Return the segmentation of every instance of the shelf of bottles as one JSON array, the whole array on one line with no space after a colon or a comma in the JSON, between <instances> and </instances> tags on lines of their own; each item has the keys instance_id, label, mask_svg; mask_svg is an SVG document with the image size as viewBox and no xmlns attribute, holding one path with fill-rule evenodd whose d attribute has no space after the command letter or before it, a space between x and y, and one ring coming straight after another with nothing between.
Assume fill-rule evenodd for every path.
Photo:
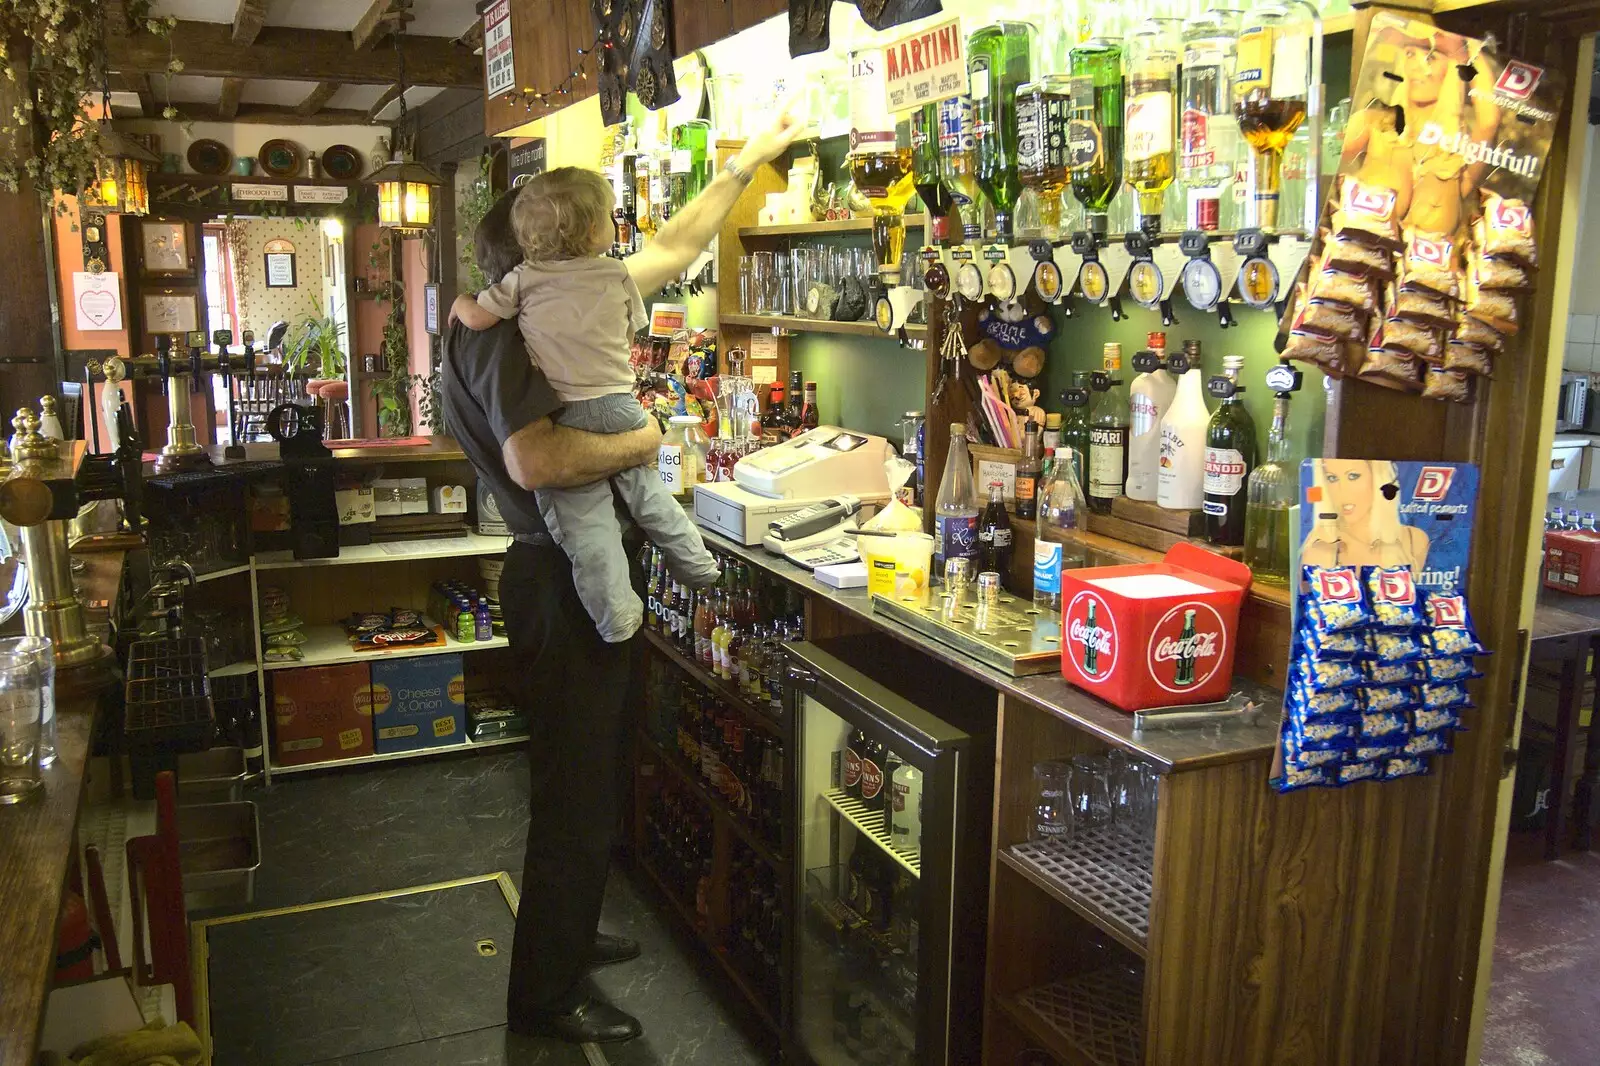
<instances>
[{"instance_id":1,"label":"shelf of bottles","mask_svg":"<svg viewBox=\"0 0 1600 1066\"><path fill-rule=\"evenodd\" d=\"M746 711L728 704L694 679L680 676L670 663L655 659L647 670L645 743L677 779L707 807L727 819L746 847L775 869L782 864L786 769L786 753L783 738L764 731L771 727Z\"/></svg>"},{"instance_id":2,"label":"shelf of bottles","mask_svg":"<svg viewBox=\"0 0 1600 1066\"><path fill-rule=\"evenodd\" d=\"M1008 1016L1061 1063L1100 1066L1139 1066L1142 1062L1142 973L1137 967L1113 965L999 998L998 1002Z\"/></svg>"},{"instance_id":3,"label":"shelf of bottles","mask_svg":"<svg viewBox=\"0 0 1600 1066\"><path fill-rule=\"evenodd\" d=\"M897 845L891 829L888 812L882 804L871 804L840 789L830 789L823 794L826 801L866 839L876 845L902 868L916 878L921 876L920 850L912 844Z\"/></svg>"}]
</instances>

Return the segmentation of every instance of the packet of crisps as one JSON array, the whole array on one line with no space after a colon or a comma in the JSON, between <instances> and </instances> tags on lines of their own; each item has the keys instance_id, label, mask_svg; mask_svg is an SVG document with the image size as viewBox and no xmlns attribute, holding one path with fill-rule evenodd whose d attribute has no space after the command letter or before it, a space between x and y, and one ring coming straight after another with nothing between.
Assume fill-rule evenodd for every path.
<instances>
[{"instance_id":1,"label":"packet of crisps","mask_svg":"<svg viewBox=\"0 0 1600 1066\"><path fill-rule=\"evenodd\" d=\"M1284 793L1310 787L1328 786L1337 783L1332 767L1317 766L1299 770L1294 770L1286 767L1283 775L1272 779L1269 783L1277 792Z\"/></svg>"},{"instance_id":2,"label":"packet of crisps","mask_svg":"<svg viewBox=\"0 0 1600 1066\"><path fill-rule=\"evenodd\" d=\"M1453 751L1452 732L1447 728L1427 732L1415 733L1408 739L1404 750L1407 755L1445 754Z\"/></svg>"},{"instance_id":3,"label":"packet of crisps","mask_svg":"<svg viewBox=\"0 0 1600 1066\"><path fill-rule=\"evenodd\" d=\"M1361 700L1364 713L1371 714L1403 711L1418 704L1417 690L1413 687L1363 688Z\"/></svg>"},{"instance_id":4,"label":"packet of crisps","mask_svg":"<svg viewBox=\"0 0 1600 1066\"><path fill-rule=\"evenodd\" d=\"M1392 567L1364 567L1362 572L1376 624L1384 630L1408 632L1426 627L1426 620L1422 607L1422 597L1415 585L1411 568L1403 565Z\"/></svg>"},{"instance_id":5,"label":"packet of crisps","mask_svg":"<svg viewBox=\"0 0 1600 1066\"><path fill-rule=\"evenodd\" d=\"M1392 251L1399 251L1403 248L1396 211L1398 197L1395 190L1379 184L1359 181L1353 175L1346 175L1340 188L1339 206L1332 216L1332 231L1336 237L1365 243Z\"/></svg>"},{"instance_id":6,"label":"packet of crisps","mask_svg":"<svg viewBox=\"0 0 1600 1066\"><path fill-rule=\"evenodd\" d=\"M1441 657L1487 654L1487 650L1479 641L1472 624L1465 597L1457 593L1428 593L1425 603L1425 617L1430 628L1428 634L1433 657Z\"/></svg>"},{"instance_id":7,"label":"packet of crisps","mask_svg":"<svg viewBox=\"0 0 1600 1066\"><path fill-rule=\"evenodd\" d=\"M1340 766L1338 770L1338 783L1342 785L1364 780L1381 778L1383 770L1383 763L1375 762L1352 762Z\"/></svg>"},{"instance_id":8,"label":"packet of crisps","mask_svg":"<svg viewBox=\"0 0 1600 1066\"><path fill-rule=\"evenodd\" d=\"M1416 633L1390 632L1380 632L1367 633L1367 641L1373 655L1378 661L1385 663L1410 663L1426 659L1433 653L1424 636Z\"/></svg>"},{"instance_id":9,"label":"packet of crisps","mask_svg":"<svg viewBox=\"0 0 1600 1066\"><path fill-rule=\"evenodd\" d=\"M1373 654L1365 634L1352 631L1322 633L1312 626L1302 626L1297 636L1300 650L1305 656L1317 661L1358 661L1371 658Z\"/></svg>"},{"instance_id":10,"label":"packet of crisps","mask_svg":"<svg viewBox=\"0 0 1600 1066\"><path fill-rule=\"evenodd\" d=\"M1426 290L1440 297L1455 298L1460 295L1460 276L1459 251L1453 239L1446 235L1425 232L1411 227L1405 227L1405 249L1399 260L1400 266L1397 278L1401 291Z\"/></svg>"},{"instance_id":11,"label":"packet of crisps","mask_svg":"<svg viewBox=\"0 0 1600 1066\"><path fill-rule=\"evenodd\" d=\"M1398 685L1415 685L1428 679L1420 665L1413 662L1405 662L1393 663L1368 661L1361 664L1366 674L1368 687L1386 687Z\"/></svg>"},{"instance_id":12,"label":"packet of crisps","mask_svg":"<svg viewBox=\"0 0 1600 1066\"><path fill-rule=\"evenodd\" d=\"M1476 670L1473 660L1470 656L1452 656L1426 659L1422 664L1428 681L1436 683L1462 681L1475 679L1483 676L1481 672Z\"/></svg>"},{"instance_id":13,"label":"packet of crisps","mask_svg":"<svg viewBox=\"0 0 1600 1066\"><path fill-rule=\"evenodd\" d=\"M1404 739L1391 743L1383 742L1361 743L1351 750L1351 761L1360 762L1382 762L1390 758L1398 757L1404 754Z\"/></svg>"},{"instance_id":14,"label":"packet of crisps","mask_svg":"<svg viewBox=\"0 0 1600 1066\"><path fill-rule=\"evenodd\" d=\"M1445 729L1454 729L1462 726L1459 711L1456 707L1438 708L1417 707L1412 713L1412 730L1415 735Z\"/></svg>"},{"instance_id":15,"label":"packet of crisps","mask_svg":"<svg viewBox=\"0 0 1600 1066\"><path fill-rule=\"evenodd\" d=\"M1371 739L1389 737L1399 734L1403 735L1408 728L1407 715L1401 711L1369 711L1361 715L1360 734L1365 739Z\"/></svg>"},{"instance_id":16,"label":"packet of crisps","mask_svg":"<svg viewBox=\"0 0 1600 1066\"><path fill-rule=\"evenodd\" d=\"M1320 633L1340 632L1372 624L1374 617L1366 601L1357 567L1322 567L1306 565L1302 569L1303 579L1308 588L1305 604L1311 625Z\"/></svg>"},{"instance_id":17,"label":"packet of crisps","mask_svg":"<svg viewBox=\"0 0 1600 1066\"><path fill-rule=\"evenodd\" d=\"M1424 775L1430 772L1428 759L1412 755L1405 755L1398 758L1391 758L1384 763L1383 780L1393 780L1404 777Z\"/></svg>"},{"instance_id":18,"label":"packet of crisps","mask_svg":"<svg viewBox=\"0 0 1600 1066\"><path fill-rule=\"evenodd\" d=\"M1357 713L1361 708L1360 699L1355 688L1318 691L1308 688L1302 679L1297 677L1291 683L1285 703L1291 714L1307 721Z\"/></svg>"},{"instance_id":19,"label":"packet of crisps","mask_svg":"<svg viewBox=\"0 0 1600 1066\"><path fill-rule=\"evenodd\" d=\"M1420 706L1429 709L1460 708L1471 708L1473 703L1467 690L1463 684L1456 682L1446 683L1425 683L1418 688Z\"/></svg>"},{"instance_id":20,"label":"packet of crisps","mask_svg":"<svg viewBox=\"0 0 1600 1066\"><path fill-rule=\"evenodd\" d=\"M1340 690L1358 688L1366 683L1365 675L1359 663L1347 661L1331 661L1302 658L1294 669L1294 679L1304 685L1307 692L1314 693L1327 693Z\"/></svg>"},{"instance_id":21,"label":"packet of crisps","mask_svg":"<svg viewBox=\"0 0 1600 1066\"><path fill-rule=\"evenodd\" d=\"M1319 719L1308 719L1291 710L1286 720L1285 730L1293 730L1300 747L1306 750L1343 750L1353 745L1359 738L1359 715L1338 716Z\"/></svg>"},{"instance_id":22,"label":"packet of crisps","mask_svg":"<svg viewBox=\"0 0 1600 1066\"><path fill-rule=\"evenodd\" d=\"M1484 255L1507 256L1531 267L1537 266L1537 250L1532 209L1524 200L1502 196L1491 190L1483 190L1482 195L1483 212L1474 222L1472 228L1473 241L1477 250Z\"/></svg>"},{"instance_id":23,"label":"packet of crisps","mask_svg":"<svg viewBox=\"0 0 1600 1066\"><path fill-rule=\"evenodd\" d=\"M1424 398L1462 403L1468 402L1470 398L1470 375L1460 370L1447 369L1442 366L1432 366L1424 378L1422 395Z\"/></svg>"},{"instance_id":24,"label":"packet of crisps","mask_svg":"<svg viewBox=\"0 0 1600 1066\"><path fill-rule=\"evenodd\" d=\"M1283 743L1286 769L1303 770L1319 766L1336 765L1344 759L1345 749L1337 747L1321 748L1307 748L1303 747L1297 734L1292 730L1286 730L1283 737Z\"/></svg>"}]
</instances>

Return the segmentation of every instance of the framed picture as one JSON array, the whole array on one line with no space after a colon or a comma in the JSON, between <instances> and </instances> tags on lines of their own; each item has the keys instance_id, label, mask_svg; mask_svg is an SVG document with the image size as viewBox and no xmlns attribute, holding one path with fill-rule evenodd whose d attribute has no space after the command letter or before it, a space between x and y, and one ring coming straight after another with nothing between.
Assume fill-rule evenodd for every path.
<instances>
[{"instance_id":1,"label":"framed picture","mask_svg":"<svg viewBox=\"0 0 1600 1066\"><path fill-rule=\"evenodd\" d=\"M440 300L439 285L435 283L427 283L424 288L425 329L429 334L437 336L439 332L440 309L439 304Z\"/></svg>"},{"instance_id":2,"label":"framed picture","mask_svg":"<svg viewBox=\"0 0 1600 1066\"><path fill-rule=\"evenodd\" d=\"M164 277L185 276L194 274L193 249L187 224L179 221L148 220L141 223L141 252L142 272L145 277Z\"/></svg>"},{"instance_id":3,"label":"framed picture","mask_svg":"<svg viewBox=\"0 0 1600 1066\"><path fill-rule=\"evenodd\" d=\"M144 331L150 334L181 333L199 329L198 299L195 293L145 293L143 298Z\"/></svg>"},{"instance_id":4,"label":"framed picture","mask_svg":"<svg viewBox=\"0 0 1600 1066\"><path fill-rule=\"evenodd\" d=\"M264 254L266 284L266 288L296 288L296 273L295 254L291 252L269 252Z\"/></svg>"}]
</instances>

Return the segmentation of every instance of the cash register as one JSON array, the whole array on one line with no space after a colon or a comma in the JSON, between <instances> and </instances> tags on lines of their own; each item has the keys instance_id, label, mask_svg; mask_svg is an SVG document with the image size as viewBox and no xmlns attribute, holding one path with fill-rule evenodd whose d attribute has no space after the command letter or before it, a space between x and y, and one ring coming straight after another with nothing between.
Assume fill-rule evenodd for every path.
<instances>
[{"instance_id":1,"label":"cash register","mask_svg":"<svg viewBox=\"0 0 1600 1066\"><path fill-rule=\"evenodd\" d=\"M696 485L694 492L694 517L699 526L748 546L764 542L769 550L794 557L795 553L838 541L846 529L888 502L890 493L884 463L894 453L884 437L824 425L738 460L734 468L734 481Z\"/></svg>"}]
</instances>

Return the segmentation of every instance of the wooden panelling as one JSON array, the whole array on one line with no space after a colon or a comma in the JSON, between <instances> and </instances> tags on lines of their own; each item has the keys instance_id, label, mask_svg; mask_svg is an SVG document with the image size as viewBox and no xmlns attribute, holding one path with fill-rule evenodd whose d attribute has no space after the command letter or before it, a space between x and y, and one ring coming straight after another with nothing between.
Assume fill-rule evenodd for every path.
<instances>
[{"instance_id":1,"label":"wooden panelling","mask_svg":"<svg viewBox=\"0 0 1600 1066\"><path fill-rule=\"evenodd\" d=\"M520 95L521 89L545 93L556 88L578 65L577 48L588 49L594 41L594 26L586 0L513 0L511 26L516 83L513 90L484 103L485 134L495 136L594 95L596 83L593 58L589 63L589 78L577 81L569 94L529 109Z\"/></svg>"},{"instance_id":2,"label":"wooden panelling","mask_svg":"<svg viewBox=\"0 0 1600 1066\"><path fill-rule=\"evenodd\" d=\"M680 0L673 5L674 43L675 54L682 56L729 36L733 31L733 11L729 4L723 2L687 2Z\"/></svg>"}]
</instances>

